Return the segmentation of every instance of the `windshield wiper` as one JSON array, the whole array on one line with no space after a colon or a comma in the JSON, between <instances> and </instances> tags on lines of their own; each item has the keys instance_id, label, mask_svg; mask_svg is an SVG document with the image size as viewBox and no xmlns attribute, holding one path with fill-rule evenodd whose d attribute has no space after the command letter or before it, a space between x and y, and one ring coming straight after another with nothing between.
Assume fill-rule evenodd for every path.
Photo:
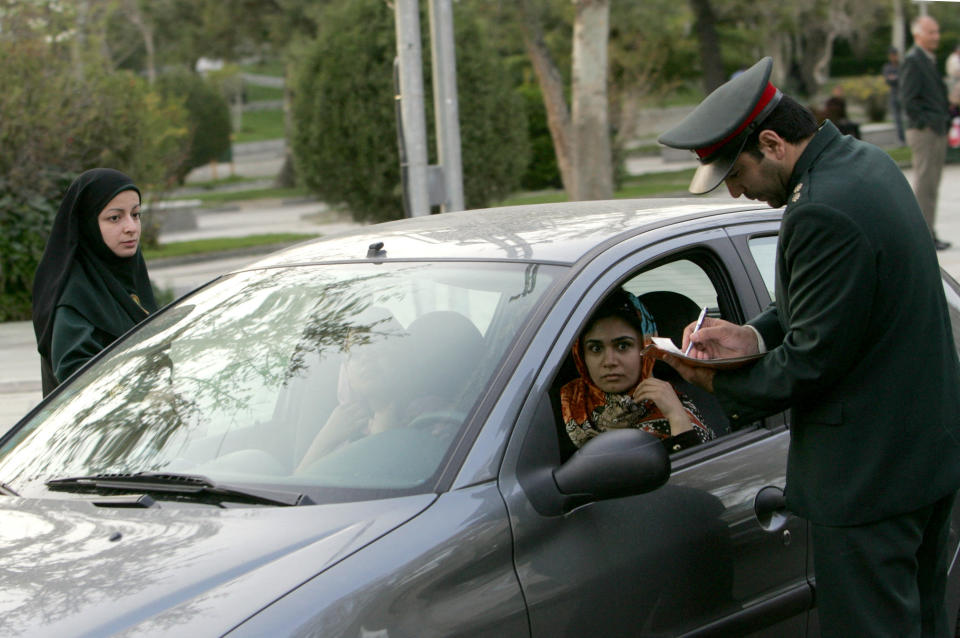
<instances>
[{"instance_id":1,"label":"windshield wiper","mask_svg":"<svg viewBox=\"0 0 960 638\"><path fill-rule=\"evenodd\" d=\"M76 489L138 491L184 495L220 496L232 499L241 499L270 504L287 506L308 505L314 503L310 497L301 493L253 488L245 486L216 482L202 475L154 472L140 472L136 473L115 473L61 478L48 480L45 484L48 488L69 490Z\"/></svg>"},{"instance_id":2,"label":"windshield wiper","mask_svg":"<svg viewBox=\"0 0 960 638\"><path fill-rule=\"evenodd\" d=\"M7 484L3 482L0 482L0 495L19 497L19 494L12 488Z\"/></svg>"}]
</instances>

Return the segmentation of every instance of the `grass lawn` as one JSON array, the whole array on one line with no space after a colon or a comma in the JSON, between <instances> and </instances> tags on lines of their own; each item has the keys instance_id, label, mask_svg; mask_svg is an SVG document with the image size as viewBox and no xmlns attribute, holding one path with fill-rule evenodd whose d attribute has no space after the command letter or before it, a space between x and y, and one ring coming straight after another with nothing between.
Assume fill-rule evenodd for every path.
<instances>
[{"instance_id":1,"label":"grass lawn","mask_svg":"<svg viewBox=\"0 0 960 638\"><path fill-rule=\"evenodd\" d=\"M214 192L191 195L189 199L199 199L204 206L215 206L233 202L272 198L281 199L290 199L308 196L308 191L303 187L283 188L275 188L271 187L246 190Z\"/></svg>"},{"instance_id":2,"label":"grass lawn","mask_svg":"<svg viewBox=\"0 0 960 638\"><path fill-rule=\"evenodd\" d=\"M244 111L242 117L241 128L233 133L233 143L238 143L281 139L285 137L283 111L279 109L270 109L266 110L260 110Z\"/></svg>"},{"instance_id":3,"label":"grass lawn","mask_svg":"<svg viewBox=\"0 0 960 638\"><path fill-rule=\"evenodd\" d=\"M284 90L281 88L268 87L249 83L245 83L244 89L245 97L248 102L252 102L270 100L282 100L284 96Z\"/></svg>"},{"instance_id":4,"label":"grass lawn","mask_svg":"<svg viewBox=\"0 0 960 638\"><path fill-rule=\"evenodd\" d=\"M259 245L291 243L317 236L306 234L269 234L235 238L224 238L172 243L153 249L144 249L145 258L150 259L227 251ZM620 189L614 193L614 198L635 198L689 195L687 188L693 174L693 169L684 169L627 177ZM207 206L266 198L291 198L308 196L306 189L299 188L268 188L226 192L203 193L193 196ZM518 193L494 205L501 206L564 202L567 198L564 190L545 190L542 191ZM909 147L899 147L886 150L896 162L902 166L910 164L911 156ZM227 183L242 182L244 178L235 177L196 185L211 188Z\"/></svg>"},{"instance_id":5,"label":"grass lawn","mask_svg":"<svg viewBox=\"0 0 960 638\"><path fill-rule=\"evenodd\" d=\"M888 154L901 166L912 163L912 155L909 147L903 146L890 149L887 149Z\"/></svg>"},{"instance_id":6,"label":"grass lawn","mask_svg":"<svg viewBox=\"0 0 960 638\"><path fill-rule=\"evenodd\" d=\"M270 60L256 63L240 65L243 71L256 74L280 77L284 77L284 64L282 60Z\"/></svg>"},{"instance_id":7,"label":"grass lawn","mask_svg":"<svg viewBox=\"0 0 960 638\"><path fill-rule=\"evenodd\" d=\"M679 194L687 194L687 188L693 174L693 169L682 170L633 176L625 180L621 188L614 193L614 198L632 198L666 196L675 196ZM498 206L525 205L568 201L564 191L560 190L541 191L516 194L497 204Z\"/></svg>"},{"instance_id":8,"label":"grass lawn","mask_svg":"<svg viewBox=\"0 0 960 638\"><path fill-rule=\"evenodd\" d=\"M671 171L634 176L625 179L620 189L614 193L614 198L636 198L666 196L689 195L687 188L693 175L694 169ZM549 190L533 192L518 193L495 205L498 206L527 205L568 201L564 190ZM887 149L888 154L901 166L909 165L912 160L909 147L896 147Z\"/></svg>"},{"instance_id":9,"label":"grass lawn","mask_svg":"<svg viewBox=\"0 0 960 638\"><path fill-rule=\"evenodd\" d=\"M238 175L228 176L228 177L204 181L192 181L187 184L189 187L196 188L206 189L211 191L220 187L229 185L256 181L255 178L243 177Z\"/></svg>"},{"instance_id":10,"label":"grass lawn","mask_svg":"<svg viewBox=\"0 0 960 638\"><path fill-rule=\"evenodd\" d=\"M229 251L256 246L289 244L320 236L315 234L282 233L236 237L215 238L168 243L155 248L143 248L144 260L149 260Z\"/></svg>"}]
</instances>

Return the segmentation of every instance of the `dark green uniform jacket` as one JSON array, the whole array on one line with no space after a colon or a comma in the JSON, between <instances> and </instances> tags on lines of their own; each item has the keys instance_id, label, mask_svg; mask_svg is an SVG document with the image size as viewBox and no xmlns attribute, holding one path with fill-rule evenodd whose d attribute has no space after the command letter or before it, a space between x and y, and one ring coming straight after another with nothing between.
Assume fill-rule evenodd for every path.
<instances>
[{"instance_id":1,"label":"dark green uniform jacket","mask_svg":"<svg viewBox=\"0 0 960 638\"><path fill-rule=\"evenodd\" d=\"M776 302L750 322L762 334L769 352L751 368L717 373L713 384L719 399L734 420L742 423L789 408L792 412L786 492L788 508L813 522L825 525L856 525L919 509L951 493L960 486L960 371L935 249L916 200L901 171L883 150L841 134L828 121L809 143L794 168L777 248Z\"/></svg>"}]
</instances>

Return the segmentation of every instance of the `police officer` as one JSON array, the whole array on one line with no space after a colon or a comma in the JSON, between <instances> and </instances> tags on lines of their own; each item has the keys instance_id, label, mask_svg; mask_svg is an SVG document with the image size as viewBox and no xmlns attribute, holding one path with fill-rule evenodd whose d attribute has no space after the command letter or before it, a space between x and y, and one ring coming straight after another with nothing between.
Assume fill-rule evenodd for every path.
<instances>
[{"instance_id":1,"label":"police officer","mask_svg":"<svg viewBox=\"0 0 960 638\"><path fill-rule=\"evenodd\" d=\"M772 59L765 58L712 93L682 122L659 138L665 146L694 150L700 161L689 190L703 194L725 182L731 195L764 201L774 207L786 205L778 243L774 303L744 326L709 317L699 331L685 330L683 348L692 343L692 355L704 359L767 352L750 367L718 371L670 360L686 379L714 392L734 422L747 422L791 408L791 436L785 493L787 508L810 521L816 573L816 598L822 636L953 636L945 605L949 519L960 478L960 370L933 241L911 188L894 162L880 149L840 133L828 120L819 129L811 112L769 83Z\"/></svg>"}]
</instances>

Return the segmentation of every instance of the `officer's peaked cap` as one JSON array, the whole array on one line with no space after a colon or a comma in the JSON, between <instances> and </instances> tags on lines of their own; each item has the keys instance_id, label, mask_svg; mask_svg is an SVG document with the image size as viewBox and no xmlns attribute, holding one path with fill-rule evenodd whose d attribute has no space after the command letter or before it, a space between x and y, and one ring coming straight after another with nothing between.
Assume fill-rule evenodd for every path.
<instances>
[{"instance_id":1,"label":"officer's peaked cap","mask_svg":"<svg viewBox=\"0 0 960 638\"><path fill-rule=\"evenodd\" d=\"M709 192L723 182L743 148L748 137L769 115L780 101L782 93L769 82L773 62L771 57L766 57L719 87L704 99L682 122L659 137L659 142L669 147L694 150L700 162L689 187L690 193L701 194Z\"/></svg>"}]
</instances>

